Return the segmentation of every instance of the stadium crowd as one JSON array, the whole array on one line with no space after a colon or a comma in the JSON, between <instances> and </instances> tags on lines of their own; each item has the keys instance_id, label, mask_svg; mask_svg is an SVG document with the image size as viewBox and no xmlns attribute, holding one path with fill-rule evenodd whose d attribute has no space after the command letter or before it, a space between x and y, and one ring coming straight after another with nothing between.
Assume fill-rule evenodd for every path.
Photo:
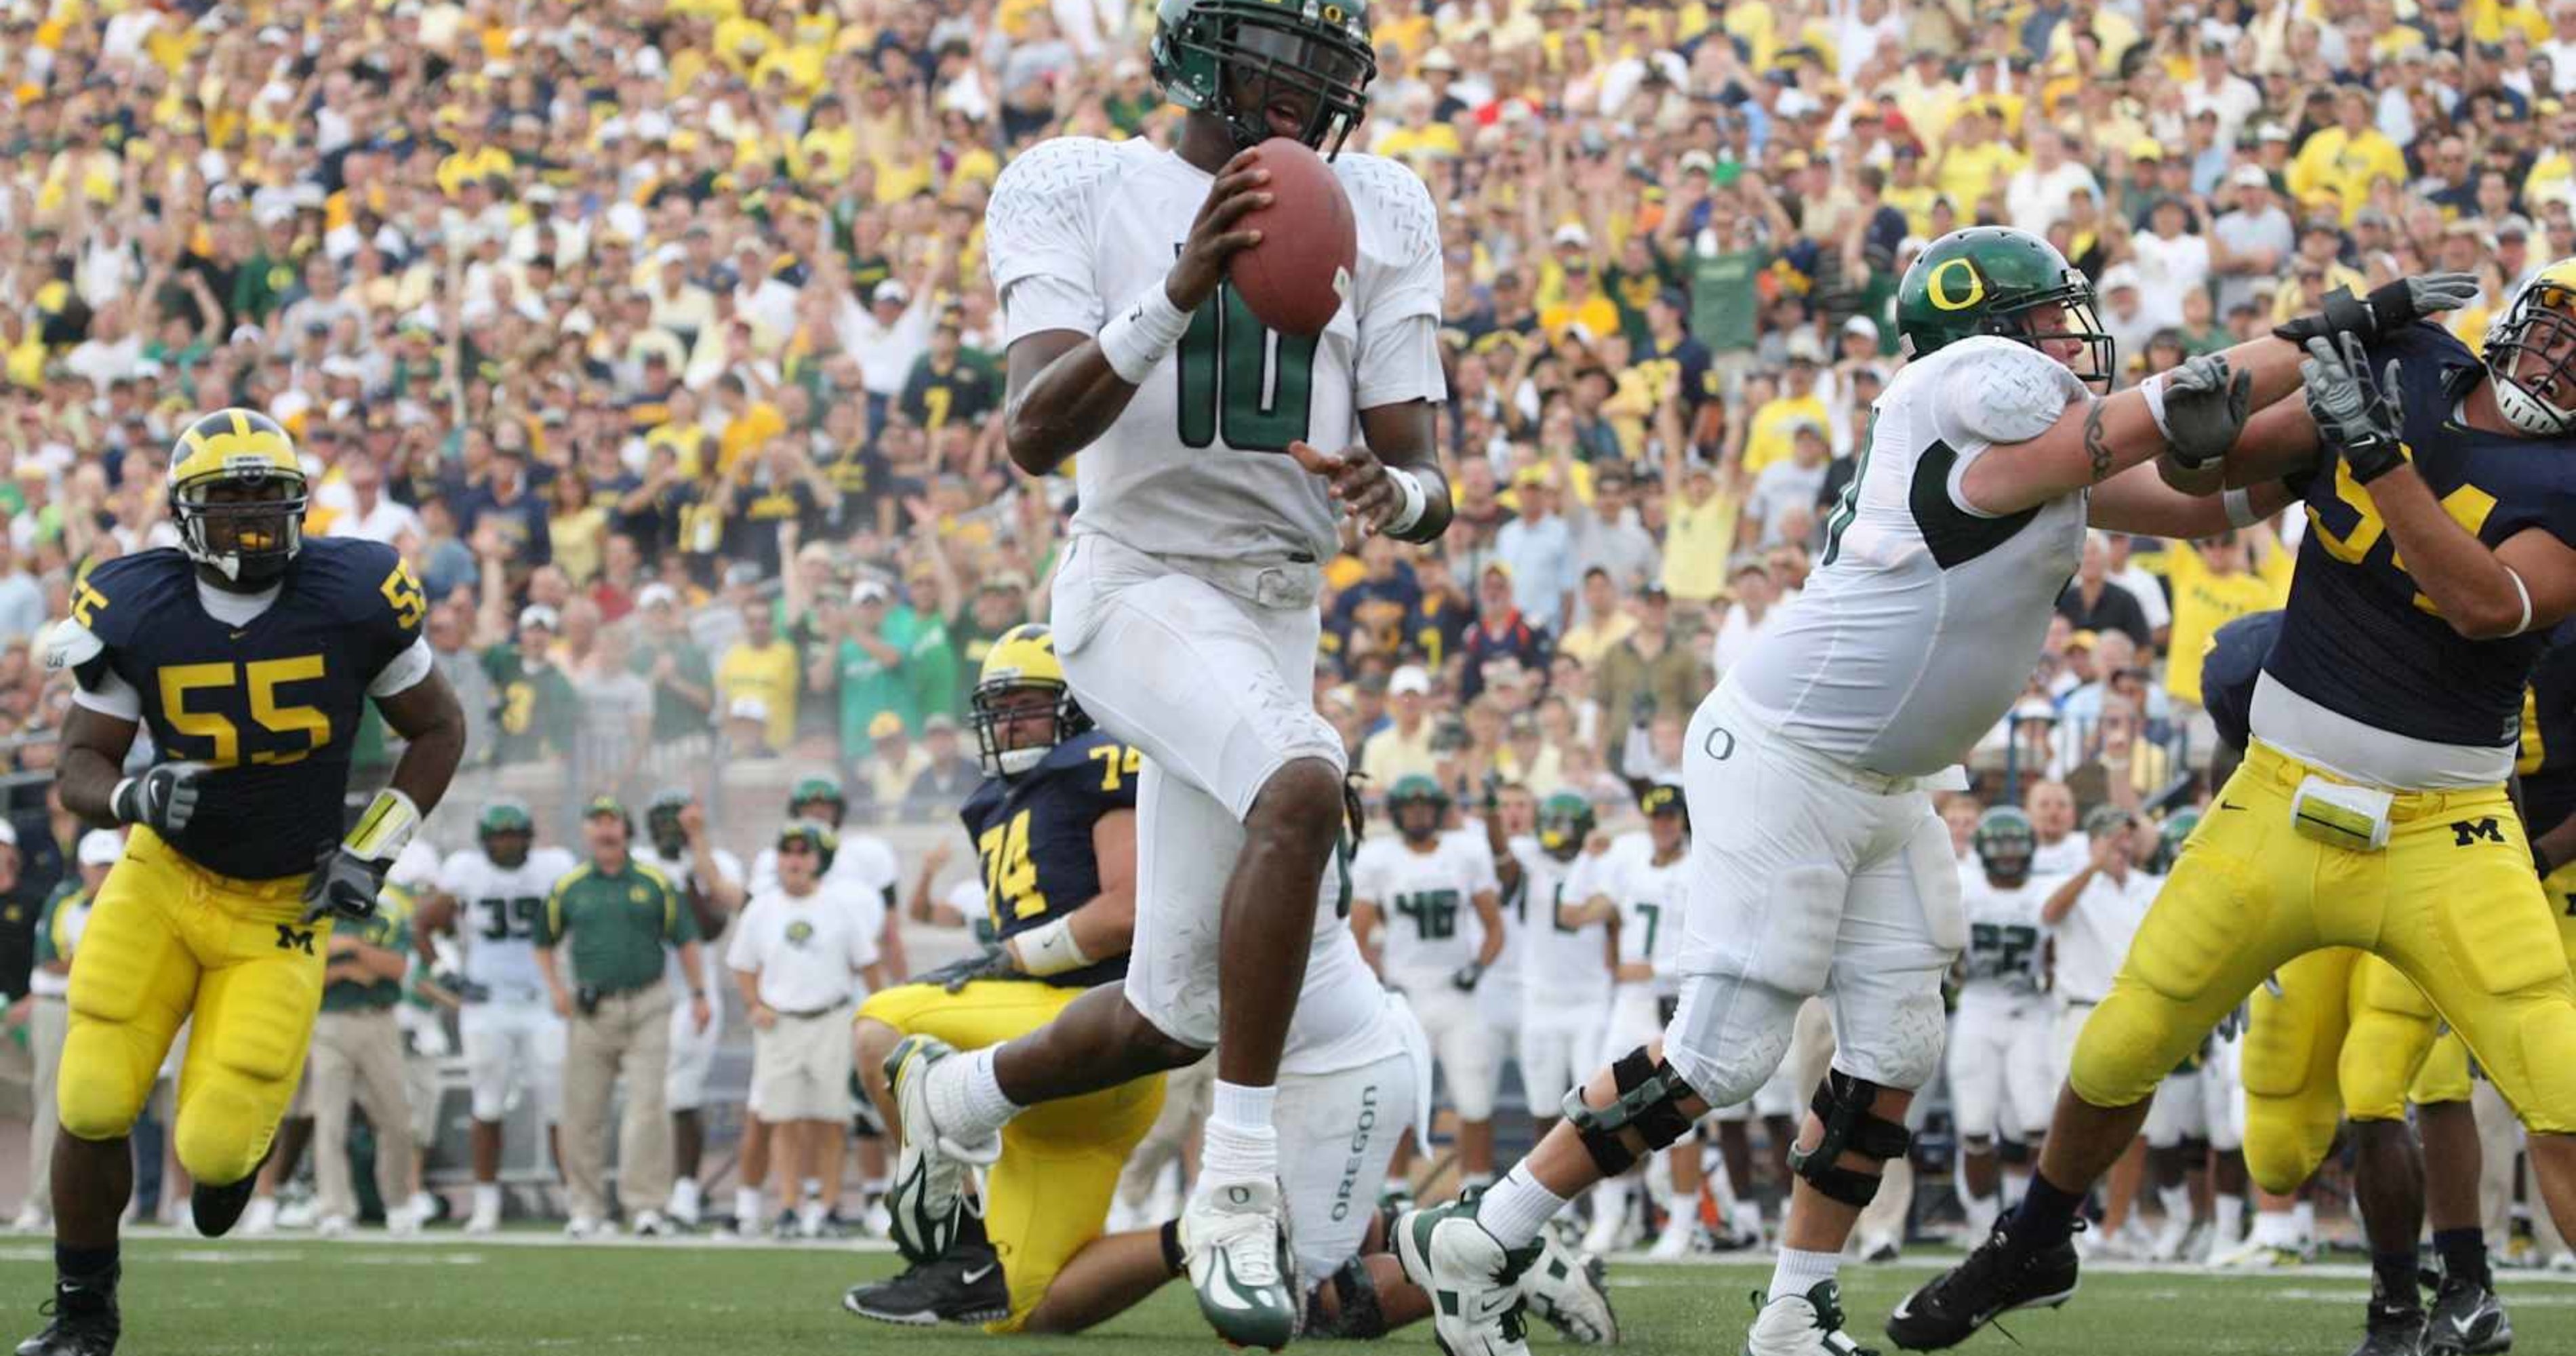
<instances>
[{"instance_id":1,"label":"stadium crowd","mask_svg":"<svg viewBox=\"0 0 2576 1356\"><path fill-rule=\"evenodd\" d=\"M0 0L0 727L21 782L0 991L23 995L38 911L77 853L78 826L41 802L69 682L31 658L97 561L172 542L162 487L171 436L192 413L234 403L268 411L296 436L318 490L306 530L393 543L430 593L429 637L475 724L462 800L515 788L536 802L546 841L568 841L587 798L695 788L737 849L765 843L777 790L806 770L840 776L854 824L941 825L979 777L964 698L994 637L1044 611L1073 481L1021 477L1001 454L1001 328L981 257L982 205L1012 153L1048 136L1164 137L1173 124L1143 60L1153 7L1124 0L239 0ZM1507 784L1592 799L1605 825L1634 823L1639 790L1675 776L1690 709L1802 587L1895 366L1894 283L1928 239L1982 221L2042 232L2097 283L2125 383L2261 331L2323 296L2439 266L2475 271L2486 291L2453 325L2473 346L2519 279L2576 248L2576 5L2486 0L1371 0L1379 65L1358 149L1412 165L1441 209L1451 398L1441 421L1458 522L1436 548L1357 540L1333 567L1315 695L1375 789L1421 773L1473 808ZM2152 811L2209 759L2200 653L2220 624L2282 603L2301 517L2205 542L2093 541L2021 704L1979 751L1978 798L2045 801ZM903 862L905 887L950 852L922 847ZM471 804L431 834L462 847Z\"/></svg>"}]
</instances>

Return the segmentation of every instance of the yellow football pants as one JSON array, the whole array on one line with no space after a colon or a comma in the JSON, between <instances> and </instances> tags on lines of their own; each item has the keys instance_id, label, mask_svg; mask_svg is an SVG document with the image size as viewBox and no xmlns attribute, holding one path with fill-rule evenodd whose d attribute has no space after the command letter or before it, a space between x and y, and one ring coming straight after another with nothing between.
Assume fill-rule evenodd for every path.
<instances>
[{"instance_id":1,"label":"yellow football pants","mask_svg":"<svg viewBox=\"0 0 2576 1356\"><path fill-rule=\"evenodd\" d=\"M1151 1129L1162 1104L1164 1079L1159 1074L1092 1094L1033 1107L1005 1125L1000 1159L985 1174L984 1224L1004 1270L1010 1297L1010 1317L987 1325L991 1332L1016 1332L1066 1263L1101 1232L1127 1156ZM1086 990L1022 980L972 982L953 995L939 985L905 984L870 995L857 1014L903 1033L932 1035L962 1051L1000 1044L1043 1026Z\"/></svg>"},{"instance_id":2,"label":"yellow football pants","mask_svg":"<svg viewBox=\"0 0 2576 1356\"><path fill-rule=\"evenodd\" d=\"M303 877L253 883L215 875L187 860L145 828L135 827L120 859L100 889L69 976L69 1019L57 1097L62 1129L85 1140L109 1140L125 1135L140 1112L181 1023L191 1021L191 1039L179 1079L174 1133L177 1156L193 1180L214 1187L248 1178L262 1160L299 1081L322 991L330 924L301 924Z\"/></svg>"},{"instance_id":3,"label":"yellow football pants","mask_svg":"<svg viewBox=\"0 0 2576 1356\"><path fill-rule=\"evenodd\" d=\"M2258 741L2202 819L2143 924L2106 1000L2085 1027L2074 1053L2069 1084L2096 1107L2141 1103L2219 1019L2269 975L2309 952L2331 947L2359 947L2388 961L2451 1027L2531 1130L2576 1133L2576 988L2553 911L2531 866L2523 829L2502 786L2395 796L2389 841L2379 852L2356 851L2315 841L2292 827L2292 792L2315 770ZM2340 1058L2339 1046L2307 1052L2308 1078Z\"/></svg>"},{"instance_id":4,"label":"yellow football pants","mask_svg":"<svg viewBox=\"0 0 2576 1356\"><path fill-rule=\"evenodd\" d=\"M2286 1195L2312 1175L2330 1149L2339 1120L2400 1120L2407 1105L2468 1101L2471 1091L2468 1055L2456 1033L2443 1033L2429 1001L2387 961L2352 948L2337 947L2300 956L2277 972L2280 995L2265 987L2255 990L2240 1068L2246 1099L2245 1156L2252 1179L2266 1191Z\"/></svg>"}]
</instances>

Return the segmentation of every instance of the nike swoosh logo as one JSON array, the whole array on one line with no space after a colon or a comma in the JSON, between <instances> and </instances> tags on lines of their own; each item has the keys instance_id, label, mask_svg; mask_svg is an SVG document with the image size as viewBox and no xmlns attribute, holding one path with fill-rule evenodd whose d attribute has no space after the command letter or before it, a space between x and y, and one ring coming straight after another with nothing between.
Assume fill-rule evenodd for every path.
<instances>
[{"instance_id":1,"label":"nike swoosh logo","mask_svg":"<svg viewBox=\"0 0 2576 1356\"><path fill-rule=\"evenodd\" d=\"M1890 1312L1890 1321L1905 1320L1911 1316L1910 1306L1912 1296L1909 1295Z\"/></svg>"},{"instance_id":2,"label":"nike swoosh logo","mask_svg":"<svg viewBox=\"0 0 2576 1356\"><path fill-rule=\"evenodd\" d=\"M1256 1306L1236 1287L1231 1271L1222 1254L1218 1253L1211 1256L1211 1274L1207 1288L1211 1299L1223 1307L1240 1311L1248 1311Z\"/></svg>"},{"instance_id":3,"label":"nike swoosh logo","mask_svg":"<svg viewBox=\"0 0 2576 1356\"><path fill-rule=\"evenodd\" d=\"M2219 808L2225 810L2243 810L2245 807L2222 799L2219 803Z\"/></svg>"},{"instance_id":4,"label":"nike swoosh logo","mask_svg":"<svg viewBox=\"0 0 2576 1356\"><path fill-rule=\"evenodd\" d=\"M981 1267L967 1270L963 1272L961 1278L965 1283L970 1285L978 1283L993 1272L998 1264L994 1263L988 1263Z\"/></svg>"},{"instance_id":5,"label":"nike swoosh logo","mask_svg":"<svg viewBox=\"0 0 2576 1356\"><path fill-rule=\"evenodd\" d=\"M2476 1316L2465 1318L2455 1316L2449 1320L2456 1332L2464 1336L2470 1333L2476 1325Z\"/></svg>"}]
</instances>

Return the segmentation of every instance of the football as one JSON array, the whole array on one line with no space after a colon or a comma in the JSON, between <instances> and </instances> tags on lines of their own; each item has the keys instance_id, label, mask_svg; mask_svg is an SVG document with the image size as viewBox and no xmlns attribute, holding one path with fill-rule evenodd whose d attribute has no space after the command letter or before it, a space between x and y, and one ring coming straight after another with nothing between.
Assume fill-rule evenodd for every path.
<instances>
[{"instance_id":1,"label":"football","mask_svg":"<svg viewBox=\"0 0 2576 1356\"><path fill-rule=\"evenodd\" d=\"M1356 215L1336 175L1319 154L1293 138L1275 137L1261 143L1260 163L1271 175L1267 188L1274 201L1243 216L1236 228L1261 230L1261 242L1230 257L1230 281L1251 311L1266 327L1283 334L1307 336L1321 332L1349 295L1356 262Z\"/></svg>"}]
</instances>

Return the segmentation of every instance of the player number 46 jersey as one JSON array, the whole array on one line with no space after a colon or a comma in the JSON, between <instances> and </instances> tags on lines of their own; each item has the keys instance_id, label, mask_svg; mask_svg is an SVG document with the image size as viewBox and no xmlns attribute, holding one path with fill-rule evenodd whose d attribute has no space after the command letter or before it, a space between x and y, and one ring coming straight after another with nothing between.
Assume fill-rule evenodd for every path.
<instances>
[{"instance_id":1,"label":"player number 46 jersey","mask_svg":"<svg viewBox=\"0 0 2576 1356\"><path fill-rule=\"evenodd\" d=\"M1147 553L1191 557L1325 560L1337 551L1336 512L1321 483L1280 454L1295 440L1335 452L1357 440L1357 410L1446 395L1435 339L1443 286L1437 217L1423 182L1403 165L1380 157L1345 151L1332 164L1357 218L1360 256L1342 306L1319 337L1284 336L1265 330L1229 286L1198 309L1176 351L1150 374L1112 427L1078 458L1076 531L1099 531ZM1213 178L1149 141L1060 137L1015 158L996 182L987 210L986 254L1009 342L1048 329L1092 335L1168 274Z\"/></svg>"},{"instance_id":2,"label":"player number 46 jersey","mask_svg":"<svg viewBox=\"0 0 2576 1356\"><path fill-rule=\"evenodd\" d=\"M2030 346L1984 336L1952 344L1906 366L1874 406L1869 440L1846 492L1826 521L1827 546L1803 593L1728 677L1727 682L1797 744L1888 776L1925 776L1947 769L1999 720L2022 689L2040 652L2056 597L2076 569L2086 526L2086 496L2079 493L1999 517L1974 508L1962 489L1966 469L1997 444L2030 441L2089 393L2071 370Z\"/></svg>"},{"instance_id":3,"label":"player number 46 jersey","mask_svg":"<svg viewBox=\"0 0 2576 1356\"><path fill-rule=\"evenodd\" d=\"M1497 883L1487 855L1455 835L1442 835L1429 852L1419 852L1396 836L1387 834L1364 841L1352 864L1353 895L1374 903L1382 917L1383 970L1398 987L1445 984L1457 969L1475 960L1481 949L1483 930L1472 903L1473 895L1498 891Z\"/></svg>"}]
</instances>

